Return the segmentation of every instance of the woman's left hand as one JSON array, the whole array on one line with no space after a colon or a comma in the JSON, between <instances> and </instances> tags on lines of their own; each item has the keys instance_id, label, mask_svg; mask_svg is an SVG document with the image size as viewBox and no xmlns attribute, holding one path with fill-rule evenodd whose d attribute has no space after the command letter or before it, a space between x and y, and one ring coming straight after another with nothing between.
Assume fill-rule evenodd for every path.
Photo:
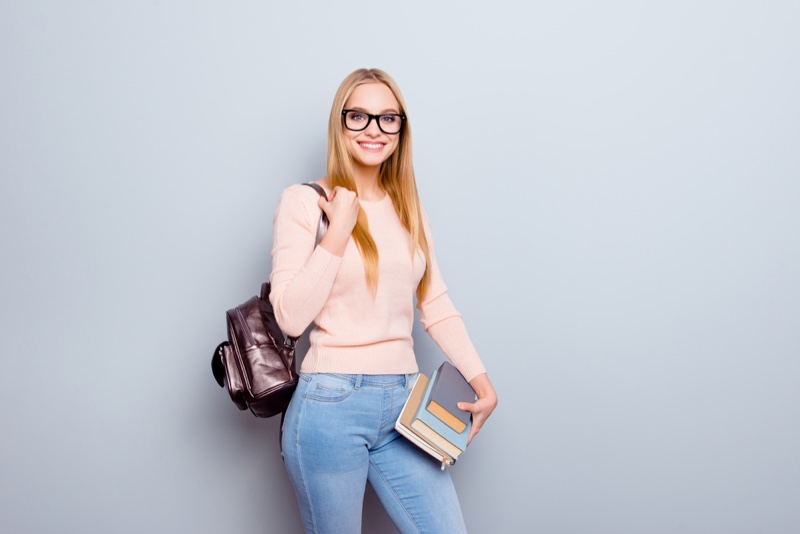
<instances>
[{"instance_id":1,"label":"woman's left hand","mask_svg":"<svg viewBox=\"0 0 800 534\"><path fill-rule=\"evenodd\" d=\"M471 380L470 385L476 393L478 399L473 403L458 402L458 408L472 413L472 425L467 444L469 445L473 439L480 431L484 423L491 414L497 405L498 401L495 391L486 373L482 373Z\"/></svg>"}]
</instances>

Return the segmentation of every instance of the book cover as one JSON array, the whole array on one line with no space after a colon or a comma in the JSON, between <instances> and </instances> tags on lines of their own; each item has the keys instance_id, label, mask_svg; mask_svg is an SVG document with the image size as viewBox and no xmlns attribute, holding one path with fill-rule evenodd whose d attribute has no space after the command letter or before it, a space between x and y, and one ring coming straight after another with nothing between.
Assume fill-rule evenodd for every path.
<instances>
[{"instance_id":1,"label":"book cover","mask_svg":"<svg viewBox=\"0 0 800 534\"><path fill-rule=\"evenodd\" d=\"M435 445L427 436L436 436L436 433L431 430L426 431L425 429L419 430L412 427L413 422L420 405L425 392L429 384L429 380L424 374L420 373L416 382L407 400L395 425L395 429L402 435L426 452L441 462L444 469L445 464L452 465L455 463L455 458L448 454L443 450Z\"/></svg>"},{"instance_id":2,"label":"book cover","mask_svg":"<svg viewBox=\"0 0 800 534\"><path fill-rule=\"evenodd\" d=\"M457 402L466 402L471 403L475 401L475 393L469 384L455 367L448 362L444 362L437 370L436 377L432 382L430 397L426 406L429 411L455 431L459 433L463 432L470 420L471 413L457 408Z\"/></svg>"},{"instance_id":3,"label":"book cover","mask_svg":"<svg viewBox=\"0 0 800 534\"><path fill-rule=\"evenodd\" d=\"M467 420L469 421L461 432L457 432L426 409L430 401L430 395L432 390L432 386L438 375L438 370L433 374L420 404L415 415L414 420L420 420L426 425L461 451L465 450L467 445L467 441L471 427L471 420Z\"/></svg>"}]
</instances>

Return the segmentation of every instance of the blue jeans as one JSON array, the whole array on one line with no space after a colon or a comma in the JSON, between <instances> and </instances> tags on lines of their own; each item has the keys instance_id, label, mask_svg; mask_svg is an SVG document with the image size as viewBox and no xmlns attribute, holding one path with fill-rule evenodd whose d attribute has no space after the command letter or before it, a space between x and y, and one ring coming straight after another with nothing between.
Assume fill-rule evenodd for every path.
<instances>
[{"instance_id":1,"label":"blue jeans","mask_svg":"<svg viewBox=\"0 0 800 534\"><path fill-rule=\"evenodd\" d=\"M396 432L393 427L417 375L370 375L302 374L286 415L283 430L283 453L287 469L295 490L306 532L317 534L361 534L363 495L368 480L393 522L402 533L428 533L457 534L466 532L460 505L448 471L442 471L438 462Z\"/></svg>"}]
</instances>

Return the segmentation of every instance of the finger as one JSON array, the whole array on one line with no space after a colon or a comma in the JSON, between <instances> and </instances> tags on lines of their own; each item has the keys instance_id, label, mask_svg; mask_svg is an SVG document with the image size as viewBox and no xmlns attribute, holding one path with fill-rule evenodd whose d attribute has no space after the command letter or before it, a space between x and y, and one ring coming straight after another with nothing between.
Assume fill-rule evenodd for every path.
<instances>
[{"instance_id":1,"label":"finger","mask_svg":"<svg viewBox=\"0 0 800 534\"><path fill-rule=\"evenodd\" d=\"M346 188L341 186L337 186L333 191L333 196L340 195L344 202L348 200L351 202L356 201L357 197L356 193Z\"/></svg>"},{"instance_id":2,"label":"finger","mask_svg":"<svg viewBox=\"0 0 800 534\"><path fill-rule=\"evenodd\" d=\"M460 409L471 413L472 417L472 423L467 443L468 447L472 440L476 436L482 426L479 408L474 403L459 402L456 406Z\"/></svg>"},{"instance_id":3,"label":"finger","mask_svg":"<svg viewBox=\"0 0 800 534\"><path fill-rule=\"evenodd\" d=\"M458 408L464 411L467 411L474 414L477 410L475 404L463 402L456 403Z\"/></svg>"},{"instance_id":4,"label":"finger","mask_svg":"<svg viewBox=\"0 0 800 534\"><path fill-rule=\"evenodd\" d=\"M481 424L476 424L474 423L471 428L470 433L468 437L467 446L469 446L471 442L478 433L479 433L482 426Z\"/></svg>"},{"instance_id":5,"label":"finger","mask_svg":"<svg viewBox=\"0 0 800 534\"><path fill-rule=\"evenodd\" d=\"M349 190L341 186L336 186L332 191L332 195L343 194L344 194L350 191Z\"/></svg>"}]
</instances>

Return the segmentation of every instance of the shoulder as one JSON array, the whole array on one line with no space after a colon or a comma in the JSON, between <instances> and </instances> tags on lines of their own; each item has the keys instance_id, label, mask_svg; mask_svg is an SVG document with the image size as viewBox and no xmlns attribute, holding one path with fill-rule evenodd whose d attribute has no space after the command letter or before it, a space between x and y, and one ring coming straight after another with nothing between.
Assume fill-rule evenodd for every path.
<instances>
[{"instance_id":1,"label":"shoulder","mask_svg":"<svg viewBox=\"0 0 800 534\"><path fill-rule=\"evenodd\" d=\"M306 220L311 225L319 216L320 209L318 203L319 195L314 189L306 185L300 184L294 184L289 186L282 191L276 212L276 219L281 220L285 218Z\"/></svg>"},{"instance_id":2,"label":"shoulder","mask_svg":"<svg viewBox=\"0 0 800 534\"><path fill-rule=\"evenodd\" d=\"M313 188L301 183L293 184L284 189L280 198L291 198L303 200L315 200L320 197Z\"/></svg>"},{"instance_id":3,"label":"shoulder","mask_svg":"<svg viewBox=\"0 0 800 534\"><path fill-rule=\"evenodd\" d=\"M420 218L422 222L423 229L429 239L430 239L431 235L431 231L430 222L426 211L420 202Z\"/></svg>"},{"instance_id":4,"label":"shoulder","mask_svg":"<svg viewBox=\"0 0 800 534\"><path fill-rule=\"evenodd\" d=\"M279 203L279 208L302 208L308 210L313 207L316 208L319 197L318 193L311 187L303 184L293 184L284 189L281 195Z\"/></svg>"}]
</instances>

